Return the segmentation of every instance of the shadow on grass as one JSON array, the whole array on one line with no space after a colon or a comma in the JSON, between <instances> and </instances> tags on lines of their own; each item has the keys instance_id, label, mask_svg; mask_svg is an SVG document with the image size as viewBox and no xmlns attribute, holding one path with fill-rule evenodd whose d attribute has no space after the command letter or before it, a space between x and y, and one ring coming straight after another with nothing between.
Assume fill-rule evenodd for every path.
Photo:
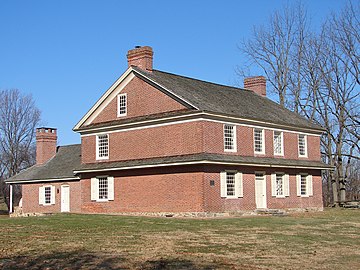
<instances>
[{"instance_id":1,"label":"shadow on grass","mask_svg":"<svg viewBox=\"0 0 360 270\"><path fill-rule=\"evenodd\" d=\"M15 269L44 270L58 270L95 269L107 269L111 270L118 269L133 269L156 270L163 270L172 269L176 270L185 269L201 270L220 269L224 268L220 265L209 265L197 264L189 260L185 260L177 258L163 259L163 258L142 262L136 261L136 257L131 260L117 255L105 254L100 254L83 251L79 251L54 253L35 256L19 256L0 259L0 269L7 270Z\"/></svg>"}]
</instances>

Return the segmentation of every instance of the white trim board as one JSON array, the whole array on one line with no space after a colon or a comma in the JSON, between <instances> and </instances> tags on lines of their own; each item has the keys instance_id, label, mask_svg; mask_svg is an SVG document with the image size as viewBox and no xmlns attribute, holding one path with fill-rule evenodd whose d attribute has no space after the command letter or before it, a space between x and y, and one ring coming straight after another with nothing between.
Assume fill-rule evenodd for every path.
<instances>
[{"instance_id":1,"label":"white trim board","mask_svg":"<svg viewBox=\"0 0 360 270\"><path fill-rule=\"evenodd\" d=\"M5 181L7 185L8 184L14 184L31 183L48 182L55 182L70 181L79 180L82 178L78 177L74 177L72 178L59 178L45 179L41 179L25 180L7 181Z\"/></svg>"},{"instance_id":2,"label":"white trim board","mask_svg":"<svg viewBox=\"0 0 360 270\"><path fill-rule=\"evenodd\" d=\"M246 124L235 122L224 121L220 120L216 120L209 118L212 114L205 113L199 112L199 113L177 116L160 119L144 121L140 121L136 123L130 123L108 127L94 128L87 130L87 132L91 131L94 133L81 134L81 137L85 137L107 133L115 133L127 131L151 128L163 126L201 121L212 122L237 126L242 126L261 129L275 131L273 130L297 134L301 134L320 137L322 134L312 133L307 133L300 131L289 130L262 126L256 125ZM146 124L143 126L130 127L136 125L141 125ZM157 124L157 122L162 122L167 121L169 122ZM181 120L184 118L189 118L189 117L193 119ZM110 129L117 129L115 130L108 130Z\"/></svg>"}]
</instances>

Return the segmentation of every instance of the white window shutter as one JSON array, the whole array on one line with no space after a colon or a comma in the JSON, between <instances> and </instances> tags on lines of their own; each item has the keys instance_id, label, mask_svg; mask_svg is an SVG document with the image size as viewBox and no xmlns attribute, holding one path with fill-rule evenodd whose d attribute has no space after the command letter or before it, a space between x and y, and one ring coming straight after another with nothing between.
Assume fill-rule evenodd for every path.
<instances>
[{"instance_id":1,"label":"white window shutter","mask_svg":"<svg viewBox=\"0 0 360 270\"><path fill-rule=\"evenodd\" d=\"M301 175L296 175L296 180L297 192L297 196L301 196Z\"/></svg>"},{"instance_id":2,"label":"white window shutter","mask_svg":"<svg viewBox=\"0 0 360 270\"><path fill-rule=\"evenodd\" d=\"M283 185L284 189L284 196L290 196L289 191L289 174L285 174L284 177L284 181Z\"/></svg>"},{"instance_id":3,"label":"white window shutter","mask_svg":"<svg viewBox=\"0 0 360 270\"><path fill-rule=\"evenodd\" d=\"M276 196L276 174L271 174L271 186L272 196Z\"/></svg>"},{"instance_id":4,"label":"white window shutter","mask_svg":"<svg viewBox=\"0 0 360 270\"><path fill-rule=\"evenodd\" d=\"M226 172L221 172L220 175L220 181L221 193L221 197L225 197L227 196L226 183Z\"/></svg>"},{"instance_id":5,"label":"white window shutter","mask_svg":"<svg viewBox=\"0 0 360 270\"><path fill-rule=\"evenodd\" d=\"M109 177L107 178L108 180L108 200L114 200L114 177Z\"/></svg>"},{"instance_id":6,"label":"white window shutter","mask_svg":"<svg viewBox=\"0 0 360 270\"><path fill-rule=\"evenodd\" d=\"M98 179L96 178L91 178L91 200L98 200Z\"/></svg>"},{"instance_id":7,"label":"white window shutter","mask_svg":"<svg viewBox=\"0 0 360 270\"><path fill-rule=\"evenodd\" d=\"M235 174L235 196L238 197L243 197L243 184L242 173L239 172Z\"/></svg>"},{"instance_id":8,"label":"white window shutter","mask_svg":"<svg viewBox=\"0 0 360 270\"><path fill-rule=\"evenodd\" d=\"M309 196L313 196L313 184L312 175L308 175L307 178L307 182L308 194Z\"/></svg>"},{"instance_id":9,"label":"white window shutter","mask_svg":"<svg viewBox=\"0 0 360 270\"><path fill-rule=\"evenodd\" d=\"M43 197L45 196L44 192L44 188L45 187L41 186L39 188L39 205L44 205L45 198Z\"/></svg>"},{"instance_id":10,"label":"white window shutter","mask_svg":"<svg viewBox=\"0 0 360 270\"><path fill-rule=\"evenodd\" d=\"M51 186L51 195L50 202L51 204L55 204L55 186Z\"/></svg>"}]
</instances>

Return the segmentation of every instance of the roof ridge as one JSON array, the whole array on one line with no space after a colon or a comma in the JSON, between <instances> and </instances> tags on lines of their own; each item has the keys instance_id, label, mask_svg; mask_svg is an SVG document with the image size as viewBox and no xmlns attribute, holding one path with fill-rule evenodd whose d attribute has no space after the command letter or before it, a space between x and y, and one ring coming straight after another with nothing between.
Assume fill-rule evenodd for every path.
<instances>
[{"instance_id":1,"label":"roof ridge","mask_svg":"<svg viewBox=\"0 0 360 270\"><path fill-rule=\"evenodd\" d=\"M208 81L191 77L186 76L164 71L153 69L153 71L162 73L174 76L181 77L187 79L189 79L197 81L204 83L212 84L213 85L220 86L233 89L234 90L242 90L252 92L254 91L248 89L232 86L222 84Z\"/></svg>"}]
</instances>

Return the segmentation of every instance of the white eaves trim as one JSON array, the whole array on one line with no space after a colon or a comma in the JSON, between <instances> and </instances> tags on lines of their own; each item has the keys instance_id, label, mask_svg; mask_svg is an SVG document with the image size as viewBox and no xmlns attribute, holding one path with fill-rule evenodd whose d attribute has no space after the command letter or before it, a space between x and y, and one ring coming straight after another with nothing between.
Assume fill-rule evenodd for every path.
<instances>
[{"instance_id":1,"label":"white eaves trim","mask_svg":"<svg viewBox=\"0 0 360 270\"><path fill-rule=\"evenodd\" d=\"M85 134L81 134L81 137L91 136L100 134L105 132L110 133L114 133L142 129L151 128L170 125L177 124L186 123L198 121L205 121L238 126L244 126L254 128L264 129L291 133L300 134L299 133L307 135L316 136L321 136L321 134L315 133L307 133L303 131L296 131L288 129L284 126L284 129L270 127L270 123L263 122L243 119L239 118L229 117L203 112L195 112L197 113L183 115L151 120L141 121L134 123L129 123L116 125L109 127L95 127L84 130L79 132L92 132ZM247 124L239 123L238 121L254 122L254 124ZM210 117L216 117L222 120L215 120ZM273 125L278 127L280 125Z\"/></svg>"},{"instance_id":2,"label":"white eaves trim","mask_svg":"<svg viewBox=\"0 0 360 270\"><path fill-rule=\"evenodd\" d=\"M82 178L78 177L75 177L71 178L59 178L45 179L41 179L27 180L5 181L7 185L8 184L14 184L31 183L48 182L55 182L70 181L79 180Z\"/></svg>"},{"instance_id":3,"label":"white eaves trim","mask_svg":"<svg viewBox=\"0 0 360 270\"><path fill-rule=\"evenodd\" d=\"M289 168L294 169L292 168L301 169L319 169L323 170L327 168L312 166L291 166L283 165L261 164L254 163L236 162L226 162L218 161L203 160L199 161L176 162L164 164L144 165L133 166L121 167L117 167L101 169L74 170L74 174L85 173L97 172L114 171L120 170L139 169L151 168L160 167L174 166L193 165L201 165L205 164L222 165L245 166L263 167L274 168Z\"/></svg>"},{"instance_id":4,"label":"white eaves trim","mask_svg":"<svg viewBox=\"0 0 360 270\"><path fill-rule=\"evenodd\" d=\"M101 97L91 108L75 126L73 129L75 130L81 127L89 118L99 107L108 97L119 84L124 81L124 79L134 70L130 67L110 86L110 87Z\"/></svg>"}]
</instances>

